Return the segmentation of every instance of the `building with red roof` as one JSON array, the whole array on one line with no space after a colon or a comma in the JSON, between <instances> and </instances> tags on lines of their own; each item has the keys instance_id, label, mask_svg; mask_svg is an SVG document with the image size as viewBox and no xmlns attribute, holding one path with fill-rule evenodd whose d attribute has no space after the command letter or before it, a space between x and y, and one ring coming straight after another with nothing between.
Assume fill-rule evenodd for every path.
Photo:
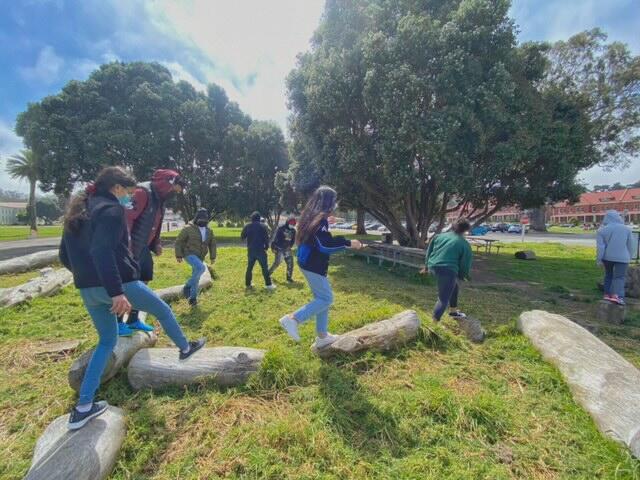
<instances>
[{"instance_id":1,"label":"building with red roof","mask_svg":"<svg viewBox=\"0 0 640 480\"><path fill-rule=\"evenodd\" d=\"M567 223L575 219L583 223L601 223L601 222L607 210L616 210L624 217L625 221L636 223L640 223L640 188L629 188L627 189L599 192L591 192L582 194L578 202L573 204L566 202L561 202L552 206L549 213L549 219L551 223L558 224Z\"/></svg>"}]
</instances>

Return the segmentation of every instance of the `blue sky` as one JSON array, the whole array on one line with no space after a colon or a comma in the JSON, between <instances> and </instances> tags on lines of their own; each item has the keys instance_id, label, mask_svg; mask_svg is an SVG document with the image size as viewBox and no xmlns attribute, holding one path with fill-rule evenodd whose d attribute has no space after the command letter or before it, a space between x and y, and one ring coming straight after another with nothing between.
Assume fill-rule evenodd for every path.
<instances>
[{"instance_id":1,"label":"blue sky","mask_svg":"<svg viewBox=\"0 0 640 480\"><path fill-rule=\"evenodd\" d=\"M187 80L202 89L207 82L216 82L225 88L229 96L254 118L274 120L286 129L287 113L283 79L294 65L296 54L308 48L310 36L317 25L323 8L324 0L19 0L4 2L0 25L0 176L0 188L26 190L26 185L9 179L4 172L3 158L17 152L22 144L12 131L16 116L30 102L56 92L70 79L85 79L99 64L113 60L156 60L167 66L176 78ZM520 27L520 40L557 40L598 25L608 33L610 39L627 42L635 54L640 52L640 7L637 0L514 0L511 12ZM640 180L640 160L628 169L607 173L598 168L583 174L584 180L591 183Z\"/></svg>"}]
</instances>

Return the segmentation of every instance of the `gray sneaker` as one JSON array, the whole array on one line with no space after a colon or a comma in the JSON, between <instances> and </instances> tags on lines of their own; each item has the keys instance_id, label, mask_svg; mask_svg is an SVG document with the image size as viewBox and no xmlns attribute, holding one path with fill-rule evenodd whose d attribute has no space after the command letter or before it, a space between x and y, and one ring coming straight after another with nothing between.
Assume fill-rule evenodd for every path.
<instances>
[{"instance_id":1,"label":"gray sneaker","mask_svg":"<svg viewBox=\"0 0 640 480\"><path fill-rule=\"evenodd\" d=\"M70 414L68 426L68 430L76 430L81 428L85 425L92 419L99 416L104 413L107 409L109 405L106 401L101 401L97 402L94 402L90 410L86 412L80 412L74 407Z\"/></svg>"}]
</instances>

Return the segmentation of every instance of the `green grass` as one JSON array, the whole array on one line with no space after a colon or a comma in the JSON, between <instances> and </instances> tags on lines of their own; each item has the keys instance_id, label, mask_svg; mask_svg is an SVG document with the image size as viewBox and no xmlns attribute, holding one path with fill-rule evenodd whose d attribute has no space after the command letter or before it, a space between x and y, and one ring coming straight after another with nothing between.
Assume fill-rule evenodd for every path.
<instances>
[{"instance_id":1,"label":"green grass","mask_svg":"<svg viewBox=\"0 0 640 480\"><path fill-rule=\"evenodd\" d=\"M506 278L517 280L537 283L549 289L561 289L576 290L585 293L595 293L596 283L601 277L602 269L597 266L595 260L595 247L565 245L551 242L541 243L503 243L499 255L490 255L488 264L490 270ZM520 250L533 250L536 254L537 260L530 261L516 260L513 253Z\"/></svg>"},{"instance_id":2,"label":"green grass","mask_svg":"<svg viewBox=\"0 0 640 480\"><path fill-rule=\"evenodd\" d=\"M548 227L548 232L553 233L579 234L584 234L595 233L596 229L585 230L581 227L569 227L553 226Z\"/></svg>"},{"instance_id":3,"label":"green grass","mask_svg":"<svg viewBox=\"0 0 640 480\"><path fill-rule=\"evenodd\" d=\"M30 228L27 226L8 226L4 225L0 227L0 242L2 241L25 240L30 238ZM54 225L50 226L38 226L38 238L53 237L60 237L62 233L62 225Z\"/></svg>"},{"instance_id":4,"label":"green grass","mask_svg":"<svg viewBox=\"0 0 640 480\"><path fill-rule=\"evenodd\" d=\"M331 313L331 330L340 333L409 308L416 309L425 326L418 341L390 354L369 353L356 357L321 362L308 350L314 334L312 324L301 327L302 343L293 345L276 321L311 297L297 270L295 284L284 283L284 268L274 274L279 289L271 295L260 288L246 293L243 282L246 252L238 247L220 249L213 288L202 295L199 309L191 311L184 300L172 305L188 337L207 336L209 345L244 345L268 350L262 369L245 387L222 390L207 384L185 388L135 392L127 384L125 371L100 389L99 395L126 410L128 431L111 479L387 479L582 479L639 478L640 462L631 458L625 449L601 435L588 415L578 407L560 376L513 327L519 312L535 307L527 298L504 294L504 290L463 287L461 298L470 313L482 318L490 334L483 346L469 345L450 320L434 326L427 317L435 297L433 280L404 269L379 268L352 257L336 257L329 272L336 296ZM83 351L95 343L96 337L76 291L69 286L61 294L4 311L0 331L0 479L20 479L27 472L35 442L48 423L71 408L75 397L65 381L72 358L45 360L31 354L39 341L81 338ZM176 265L169 250L158 259L156 287L182 282L188 273L186 265ZM629 336L629 327L621 327L611 335ZM170 345L163 333L158 344ZM253 283L260 285L258 270Z\"/></svg>"}]
</instances>

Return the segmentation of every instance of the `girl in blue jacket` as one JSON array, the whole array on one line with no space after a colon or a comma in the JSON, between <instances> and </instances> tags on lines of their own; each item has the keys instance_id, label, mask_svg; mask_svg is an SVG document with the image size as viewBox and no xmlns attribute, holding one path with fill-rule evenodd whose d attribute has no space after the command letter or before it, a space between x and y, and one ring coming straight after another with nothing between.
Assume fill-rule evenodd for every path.
<instances>
[{"instance_id":1,"label":"girl in blue jacket","mask_svg":"<svg viewBox=\"0 0 640 480\"><path fill-rule=\"evenodd\" d=\"M347 248L359 249L363 245L357 240L348 240L341 236L333 237L329 231L328 218L337 206L337 194L331 187L321 186L311 196L301 214L296 241L298 245L297 257L299 266L308 283L313 295L313 300L293 313L286 315L280 319L280 324L294 341L299 342L298 325L309 320L312 316L316 316L316 329L317 337L314 344L315 348L322 348L334 342L338 337L328 332L328 312L333 300L333 293L327 275L330 255L343 251Z\"/></svg>"},{"instance_id":2,"label":"girl in blue jacket","mask_svg":"<svg viewBox=\"0 0 640 480\"><path fill-rule=\"evenodd\" d=\"M130 196L136 184L135 179L120 167L106 167L98 175L94 183L87 188L86 194L77 195L72 201L66 215L62 240L60 247L60 259L64 266L73 273L74 283L99 335L99 341L88 365L80 388L78 404L71 411L68 427L73 430L81 428L89 421L105 412L108 406L105 401L94 402L95 393L99 386L103 372L118 339L117 317L130 311L132 307L151 313L156 317L168 335L179 348L179 359L186 359L205 344L204 339L188 342L168 305L140 280L140 269L129 249L128 240L129 236L125 218L125 208L130 202Z\"/></svg>"}]
</instances>

